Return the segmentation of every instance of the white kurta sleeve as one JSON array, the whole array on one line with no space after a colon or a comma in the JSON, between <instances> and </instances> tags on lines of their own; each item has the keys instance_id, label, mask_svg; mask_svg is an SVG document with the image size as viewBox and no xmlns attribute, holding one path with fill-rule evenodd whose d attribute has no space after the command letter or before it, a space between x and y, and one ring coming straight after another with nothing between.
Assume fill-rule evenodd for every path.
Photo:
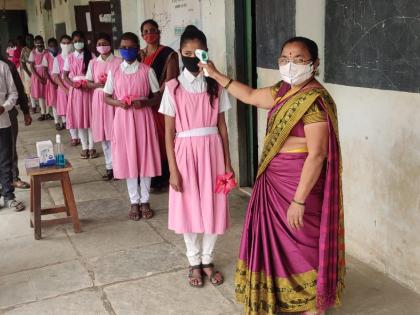
<instances>
[{"instance_id":1,"label":"white kurta sleeve","mask_svg":"<svg viewBox=\"0 0 420 315\"><path fill-rule=\"evenodd\" d=\"M53 66L52 73L54 74L58 74L60 73L59 68L59 63L57 57L55 57L53 62Z\"/></svg>"},{"instance_id":2,"label":"white kurta sleeve","mask_svg":"<svg viewBox=\"0 0 420 315\"><path fill-rule=\"evenodd\" d=\"M70 71L70 65L68 60L69 60L68 56L65 60L63 68L64 71Z\"/></svg>"},{"instance_id":3,"label":"white kurta sleeve","mask_svg":"<svg viewBox=\"0 0 420 315\"><path fill-rule=\"evenodd\" d=\"M220 95L219 100L219 113L222 113L227 111L231 109L232 107L231 103L230 102L229 96L226 90L224 89L223 89Z\"/></svg>"},{"instance_id":4,"label":"white kurta sleeve","mask_svg":"<svg viewBox=\"0 0 420 315\"><path fill-rule=\"evenodd\" d=\"M159 92L160 88L159 83L154 70L151 67L148 74L149 82L152 93L156 93Z\"/></svg>"},{"instance_id":5,"label":"white kurta sleeve","mask_svg":"<svg viewBox=\"0 0 420 315\"><path fill-rule=\"evenodd\" d=\"M87 69L85 77L86 77L86 80L90 81L94 81L93 76L92 70L92 66L93 60L91 60L88 65L88 69Z\"/></svg>"},{"instance_id":6,"label":"white kurta sleeve","mask_svg":"<svg viewBox=\"0 0 420 315\"><path fill-rule=\"evenodd\" d=\"M105 93L111 95L114 93L114 87L112 73L110 69L107 76L107 80L104 86L103 91Z\"/></svg>"},{"instance_id":7,"label":"white kurta sleeve","mask_svg":"<svg viewBox=\"0 0 420 315\"><path fill-rule=\"evenodd\" d=\"M160 113L167 116L174 117L176 115L174 103L171 96L169 91L167 87L165 87L165 88L160 105L159 112Z\"/></svg>"}]
</instances>

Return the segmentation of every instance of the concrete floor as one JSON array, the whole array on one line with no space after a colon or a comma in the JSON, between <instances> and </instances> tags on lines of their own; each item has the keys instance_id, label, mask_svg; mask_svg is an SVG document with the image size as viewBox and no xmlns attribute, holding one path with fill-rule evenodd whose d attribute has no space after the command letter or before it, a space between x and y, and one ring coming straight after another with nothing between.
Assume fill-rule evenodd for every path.
<instances>
[{"instance_id":1,"label":"concrete floor","mask_svg":"<svg viewBox=\"0 0 420 315\"><path fill-rule=\"evenodd\" d=\"M160 314L223 315L242 314L242 307L234 302L233 275L244 213L248 196L238 191L231 194L232 229L218 241L215 262L224 273L226 280L225 284L217 288L207 284L204 289L194 289L189 287L186 280L187 268L183 238L167 230L167 194L154 194L151 201L157 215L150 221L133 222L127 219L127 195L124 181L107 183L100 181L103 168L103 158L85 161L79 159L79 149L69 148L67 132L61 132L66 142L66 157L71 160L75 168L71 175L83 232L75 235L70 225L43 229L43 240L34 241L33 231L29 226L29 211L17 213L4 209L0 210L0 314L116 314L120 315L135 314L156 315ZM420 297L402 286L349 256L347 288L342 309L329 312L335 315L420 315ZM21 127L18 147L21 159L35 152L35 141L55 138L55 131L51 122L34 122L32 127ZM43 206L63 203L62 192L55 182L43 186ZM17 191L17 197L29 204L29 192Z\"/></svg>"}]
</instances>

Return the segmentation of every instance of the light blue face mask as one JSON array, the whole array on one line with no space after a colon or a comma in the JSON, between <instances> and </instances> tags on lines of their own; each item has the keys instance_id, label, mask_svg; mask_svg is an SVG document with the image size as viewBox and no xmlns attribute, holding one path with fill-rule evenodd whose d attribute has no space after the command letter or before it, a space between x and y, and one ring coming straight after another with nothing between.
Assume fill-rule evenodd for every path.
<instances>
[{"instance_id":1,"label":"light blue face mask","mask_svg":"<svg viewBox=\"0 0 420 315\"><path fill-rule=\"evenodd\" d=\"M82 50L83 49L85 44L83 43L85 42L77 42L73 44L74 48L78 50Z\"/></svg>"}]
</instances>

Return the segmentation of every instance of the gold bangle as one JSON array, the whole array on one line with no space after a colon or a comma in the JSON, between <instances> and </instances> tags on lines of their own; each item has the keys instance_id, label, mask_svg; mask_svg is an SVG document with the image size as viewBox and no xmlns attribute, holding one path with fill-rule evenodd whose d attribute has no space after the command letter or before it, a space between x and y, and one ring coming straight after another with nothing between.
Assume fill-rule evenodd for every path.
<instances>
[{"instance_id":1,"label":"gold bangle","mask_svg":"<svg viewBox=\"0 0 420 315\"><path fill-rule=\"evenodd\" d=\"M230 85L231 85L234 80L232 79L229 80L229 81L224 88L224 89L228 89Z\"/></svg>"}]
</instances>

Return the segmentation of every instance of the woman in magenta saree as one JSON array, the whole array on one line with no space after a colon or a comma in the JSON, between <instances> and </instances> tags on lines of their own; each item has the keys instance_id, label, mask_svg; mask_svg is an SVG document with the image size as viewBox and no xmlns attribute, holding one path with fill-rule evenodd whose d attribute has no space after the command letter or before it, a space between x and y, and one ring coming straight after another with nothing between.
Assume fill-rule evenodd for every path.
<instances>
[{"instance_id":1,"label":"woman in magenta saree","mask_svg":"<svg viewBox=\"0 0 420 315\"><path fill-rule=\"evenodd\" d=\"M273 87L254 90L219 73L212 64L205 66L210 74L234 96L246 103L269 110L266 136L256 181L246 214L235 278L237 300L244 304L245 314L276 314L280 312L310 314L320 314L330 307L339 305L341 293L344 286L345 263L344 250L344 220L342 203L341 164L336 108L334 102L326 90L314 77L319 62L317 44L306 38L299 37L288 40L283 46L279 61L281 81Z\"/></svg>"}]
</instances>

